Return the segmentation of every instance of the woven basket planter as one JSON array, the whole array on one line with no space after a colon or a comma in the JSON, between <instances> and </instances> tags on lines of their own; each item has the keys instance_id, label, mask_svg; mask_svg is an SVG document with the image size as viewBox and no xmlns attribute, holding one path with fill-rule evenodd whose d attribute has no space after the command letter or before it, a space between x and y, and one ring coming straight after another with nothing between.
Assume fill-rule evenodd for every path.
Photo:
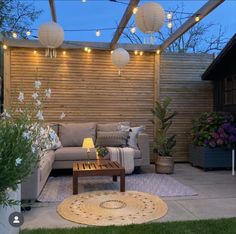
<instances>
[{"instance_id":1,"label":"woven basket planter","mask_svg":"<svg viewBox=\"0 0 236 234\"><path fill-rule=\"evenodd\" d=\"M174 171L174 161L173 157L161 156L157 156L155 162L155 171L156 173L167 174L172 174Z\"/></svg>"}]
</instances>

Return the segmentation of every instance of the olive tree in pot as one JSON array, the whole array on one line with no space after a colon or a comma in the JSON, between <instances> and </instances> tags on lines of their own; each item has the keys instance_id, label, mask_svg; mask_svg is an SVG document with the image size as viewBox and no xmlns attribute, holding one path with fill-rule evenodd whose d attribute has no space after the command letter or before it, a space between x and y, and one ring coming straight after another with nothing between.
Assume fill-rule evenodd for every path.
<instances>
[{"instance_id":1,"label":"olive tree in pot","mask_svg":"<svg viewBox=\"0 0 236 234\"><path fill-rule=\"evenodd\" d=\"M154 153L156 154L155 163L155 169L156 173L164 173L169 174L174 172L174 162L172 152L176 144L176 140L175 139L176 135L172 135L168 133L170 128L172 124L172 120L177 114L177 112L170 109L169 106L171 102L171 98L170 97L166 97L161 104L161 102L157 102L156 101L155 106L152 110L153 115L154 117L153 124L157 125L155 134L154 139Z\"/></svg>"}]
</instances>

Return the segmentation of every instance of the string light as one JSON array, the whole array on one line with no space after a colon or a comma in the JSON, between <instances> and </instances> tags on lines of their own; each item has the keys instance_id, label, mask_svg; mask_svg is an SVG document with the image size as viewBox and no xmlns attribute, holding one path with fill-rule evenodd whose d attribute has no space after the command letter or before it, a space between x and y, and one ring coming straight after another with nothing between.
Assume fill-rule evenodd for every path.
<instances>
[{"instance_id":1,"label":"string light","mask_svg":"<svg viewBox=\"0 0 236 234\"><path fill-rule=\"evenodd\" d=\"M99 37L100 37L101 33L101 31L100 30L96 30L96 36Z\"/></svg>"},{"instance_id":2,"label":"string light","mask_svg":"<svg viewBox=\"0 0 236 234\"><path fill-rule=\"evenodd\" d=\"M167 14L167 19L170 20L172 19L172 13L170 12L168 13Z\"/></svg>"},{"instance_id":3,"label":"string light","mask_svg":"<svg viewBox=\"0 0 236 234\"><path fill-rule=\"evenodd\" d=\"M200 20L200 16L198 15L196 15L195 20L197 22L201 21Z\"/></svg>"},{"instance_id":4,"label":"string light","mask_svg":"<svg viewBox=\"0 0 236 234\"><path fill-rule=\"evenodd\" d=\"M113 54L114 51L113 50L109 53Z\"/></svg>"},{"instance_id":5,"label":"string light","mask_svg":"<svg viewBox=\"0 0 236 234\"><path fill-rule=\"evenodd\" d=\"M168 22L167 26L170 30L173 26L172 22Z\"/></svg>"},{"instance_id":6,"label":"string light","mask_svg":"<svg viewBox=\"0 0 236 234\"><path fill-rule=\"evenodd\" d=\"M138 55L138 50L135 50L134 53L136 55Z\"/></svg>"},{"instance_id":7,"label":"string light","mask_svg":"<svg viewBox=\"0 0 236 234\"><path fill-rule=\"evenodd\" d=\"M30 30L29 32L28 30L26 33L27 36L30 36L31 34Z\"/></svg>"},{"instance_id":8,"label":"string light","mask_svg":"<svg viewBox=\"0 0 236 234\"><path fill-rule=\"evenodd\" d=\"M13 38L17 38L17 33L13 32L12 35Z\"/></svg>"},{"instance_id":9,"label":"string light","mask_svg":"<svg viewBox=\"0 0 236 234\"><path fill-rule=\"evenodd\" d=\"M89 48L87 46L86 48L85 46L84 51L87 52Z\"/></svg>"},{"instance_id":10,"label":"string light","mask_svg":"<svg viewBox=\"0 0 236 234\"><path fill-rule=\"evenodd\" d=\"M90 53L91 52L91 48L88 48L87 52Z\"/></svg>"},{"instance_id":11,"label":"string light","mask_svg":"<svg viewBox=\"0 0 236 234\"><path fill-rule=\"evenodd\" d=\"M3 44L5 45L2 46L5 51L8 47L7 46L7 45Z\"/></svg>"},{"instance_id":12,"label":"string light","mask_svg":"<svg viewBox=\"0 0 236 234\"><path fill-rule=\"evenodd\" d=\"M66 51L63 51L63 55L66 55Z\"/></svg>"},{"instance_id":13,"label":"string light","mask_svg":"<svg viewBox=\"0 0 236 234\"><path fill-rule=\"evenodd\" d=\"M157 49L156 53L159 54L161 53L161 50L159 49Z\"/></svg>"},{"instance_id":14,"label":"string light","mask_svg":"<svg viewBox=\"0 0 236 234\"><path fill-rule=\"evenodd\" d=\"M35 54L37 54L37 51L35 50L32 52Z\"/></svg>"},{"instance_id":15,"label":"string light","mask_svg":"<svg viewBox=\"0 0 236 234\"><path fill-rule=\"evenodd\" d=\"M130 30L130 31L133 35L136 31L136 28L134 27L133 26Z\"/></svg>"},{"instance_id":16,"label":"string light","mask_svg":"<svg viewBox=\"0 0 236 234\"><path fill-rule=\"evenodd\" d=\"M139 54L141 56L145 53L142 51L140 51Z\"/></svg>"},{"instance_id":17,"label":"string light","mask_svg":"<svg viewBox=\"0 0 236 234\"><path fill-rule=\"evenodd\" d=\"M132 10L133 14L136 14L138 10L138 7L133 8L133 12Z\"/></svg>"}]
</instances>

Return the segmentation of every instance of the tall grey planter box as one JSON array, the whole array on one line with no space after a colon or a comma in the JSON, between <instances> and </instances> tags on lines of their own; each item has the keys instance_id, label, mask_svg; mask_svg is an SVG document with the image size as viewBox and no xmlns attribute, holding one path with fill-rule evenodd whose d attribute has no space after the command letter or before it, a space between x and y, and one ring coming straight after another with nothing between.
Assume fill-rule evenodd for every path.
<instances>
[{"instance_id":1,"label":"tall grey planter box","mask_svg":"<svg viewBox=\"0 0 236 234\"><path fill-rule=\"evenodd\" d=\"M217 169L227 169L232 167L232 152L233 151L219 148L212 149L214 148L203 147L191 145L189 147L189 159L190 163L194 166L198 166L206 170Z\"/></svg>"}]
</instances>

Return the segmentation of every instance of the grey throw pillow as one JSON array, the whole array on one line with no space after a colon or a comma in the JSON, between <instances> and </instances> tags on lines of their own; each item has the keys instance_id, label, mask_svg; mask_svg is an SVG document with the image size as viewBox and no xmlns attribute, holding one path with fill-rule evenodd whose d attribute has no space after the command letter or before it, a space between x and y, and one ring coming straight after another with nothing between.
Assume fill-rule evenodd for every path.
<instances>
[{"instance_id":1,"label":"grey throw pillow","mask_svg":"<svg viewBox=\"0 0 236 234\"><path fill-rule=\"evenodd\" d=\"M98 131L97 134L96 146L113 147L123 147L127 145L128 132L115 131L107 132Z\"/></svg>"}]
</instances>

